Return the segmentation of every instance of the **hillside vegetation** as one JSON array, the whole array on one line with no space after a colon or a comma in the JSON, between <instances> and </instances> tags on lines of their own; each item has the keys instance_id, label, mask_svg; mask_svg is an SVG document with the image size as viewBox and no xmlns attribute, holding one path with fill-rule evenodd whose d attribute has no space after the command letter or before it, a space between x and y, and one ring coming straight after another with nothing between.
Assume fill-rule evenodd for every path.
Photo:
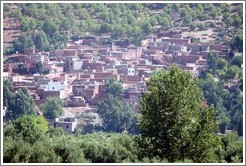
<instances>
[{"instance_id":1,"label":"hillside vegetation","mask_svg":"<svg viewBox=\"0 0 246 166\"><path fill-rule=\"evenodd\" d=\"M168 30L186 27L191 31L196 31L213 28L219 32L214 42L229 43L232 37L237 33L238 29L242 29L243 11L242 4L226 4L222 3L216 4L207 3L197 4L191 3L177 4L165 3L159 4L155 3L147 4L128 3L123 4L115 3L90 3L92 4L84 3L61 4L39 3L22 3L18 4L4 3L4 43L5 53L9 54L16 51L22 52L24 48L28 48L35 45L36 49L40 51L46 51L60 48L64 48L69 40L78 40L80 37L93 35L105 37L105 43L111 43L116 40L120 40L137 45L141 44L142 39L151 34L159 34Z\"/></svg>"}]
</instances>

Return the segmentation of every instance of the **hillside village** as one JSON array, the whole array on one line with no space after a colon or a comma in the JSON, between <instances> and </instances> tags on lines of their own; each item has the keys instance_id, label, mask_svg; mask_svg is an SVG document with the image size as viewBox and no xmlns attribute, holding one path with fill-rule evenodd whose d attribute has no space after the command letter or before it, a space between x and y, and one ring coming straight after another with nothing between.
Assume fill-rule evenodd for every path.
<instances>
[{"instance_id":1,"label":"hillside village","mask_svg":"<svg viewBox=\"0 0 246 166\"><path fill-rule=\"evenodd\" d=\"M1 144L3 148L3 163L10 163L243 163L244 117L244 35L244 2L185 3L181 2L166 3L161 1L155 3L109 2L102 2L98 3L81 1L77 3L53 2L1 2L3 18L2 49L2 90L3 140Z\"/></svg>"},{"instance_id":2,"label":"hillside village","mask_svg":"<svg viewBox=\"0 0 246 166\"><path fill-rule=\"evenodd\" d=\"M196 43L191 43L191 37L182 38L177 34L172 31L161 36L148 36L142 42L142 46L136 46L130 45L128 46L123 42L114 43L109 45L103 44L103 39L92 36L86 37L74 42L70 42L67 48L48 52L36 52L35 48L25 49L23 54L17 53L11 56L11 60L4 64L3 69L4 69L3 76L11 80L15 89L22 87L26 87L30 90L30 94L34 100L35 104L39 106L45 102L48 96L57 97L64 100L66 104L64 116L73 117L79 117L82 113L84 116L91 115L94 119L93 123L99 123L96 112L97 104L105 98L105 80L110 77L114 77L118 81L123 80L124 93L120 96L124 102L129 104L135 113L139 113L139 101L141 93L147 91L145 81L149 78L152 72L159 69L168 69L174 62L182 69L190 72L195 77L199 76L201 72L207 69L207 61L208 53L213 50L217 52L220 58L224 59L229 55L230 47L220 44ZM15 72L21 65L24 65L28 74L19 74ZM37 70L48 71L48 74L40 75ZM75 123L83 126L85 121L80 119ZM42 65L39 67L36 66L40 61ZM71 125L76 120L72 120ZM41 114L43 112L36 110Z\"/></svg>"}]
</instances>

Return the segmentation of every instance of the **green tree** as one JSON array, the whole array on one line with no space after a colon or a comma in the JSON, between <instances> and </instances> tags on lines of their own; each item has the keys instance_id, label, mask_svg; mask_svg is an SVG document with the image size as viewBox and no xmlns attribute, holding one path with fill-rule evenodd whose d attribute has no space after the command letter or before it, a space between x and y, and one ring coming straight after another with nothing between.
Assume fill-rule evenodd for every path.
<instances>
[{"instance_id":1,"label":"green tree","mask_svg":"<svg viewBox=\"0 0 246 166\"><path fill-rule=\"evenodd\" d=\"M7 105L8 105L6 113L6 119L9 120L13 120L23 115L27 115L28 114L32 115L36 115L35 106L34 102L31 96L29 95L28 90L27 88L20 88L14 93L13 94L10 100L7 101Z\"/></svg>"},{"instance_id":2,"label":"green tree","mask_svg":"<svg viewBox=\"0 0 246 166\"><path fill-rule=\"evenodd\" d=\"M31 149L31 145L19 137L15 138L11 137L4 137L3 140L3 162L6 163L23 163L28 162L28 160L31 154L30 153Z\"/></svg>"},{"instance_id":3,"label":"green tree","mask_svg":"<svg viewBox=\"0 0 246 166\"><path fill-rule=\"evenodd\" d=\"M14 51L18 51L19 53L23 53L25 48L31 48L35 45L34 44L30 35L29 34L25 34L19 37L19 38L14 40L12 44L13 44Z\"/></svg>"},{"instance_id":4,"label":"green tree","mask_svg":"<svg viewBox=\"0 0 246 166\"><path fill-rule=\"evenodd\" d=\"M82 147L81 149L80 147L76 138L76 137L70 135L68 136L62 135L64 136L56 137L54 138L53 145L52 145L55 152L61 159L61 163L88 163L89 161L84 158L84 155Z\"/></svg>"},{"instance_id":5,"label":"green tree","mask_svg":"<svg viewBox=\"0 0 246 166\"><path fill-rule=\"evenodd\" d=\"M194 31L196 28L196 24L194 23L190 23L189 27L190 31Z\"/></svg>"},{"instance_id":6,"label":"green tree","mask_svg":"<svg viewBox=\"0 0 246 166\"><path fill-rule=\"evenodd\" d=\"M241 67L241 66L243 63L243 56L234 56L231 60L230 64L231 63L233 65L235 65L239 67L240 69Z\"/></svg>"},{"instance_id":7,"label":"green tree","mask_svg":"<svg viewBox=\"0 0 246 166\"><path fill-rule=\"evenodd\" d=\"M44 138L47 133L48 129L48 125L44 117L40 116L28 115L24 115L20 117L13 122L13 127L15 131L16 134L20 134L23 140L27 142L32 144L38 140Z\"/></svg>"},{"instance_id":8,"label":"green tree","mask_svg":"<svg viewBox=\"0 0 246 166\"><path fill-rule=\"evenodd\" d=\"M3 18L7 18L5 17L9 16L10 6L10 4L5 4L7 3L3 4L3 12L4 10L3 14Z\"/></svg>"},{"instance_id":9,"label":"green tree","mask_svg":"<svg viewBox=\"0 0 246 166\"><path fill-rule=\"evenodd\" d=\"M147 35L153 31L153 27L152 26L149 22L150 21L145 20L147 21L145 21L141 24L142 30L145 35Z\"/></svg>"},{"instance_id":10,"label":"green tree","mask_svg":"<svg viewBox=\"0 0 246 166\"><path fill-rule=\"evenodd\" d=\"M130 108L129 105L124 104L121 100L118 99L118 97L114 97L113 95L109 94L103 101L103 102L99 104L98 109L98 113L102 119L103 121L103 125L106 131L117 132L121 132L125 130L127 131L131 124L132 116L133 113L132 113Z\"/></svg>"},{"instance_id":11,"label":"green tree","mask_svg":"<svg viewBox=\"0 0 246 166\"><path fill-rule=\"evenodd\" d=\"M160 23L160 24L164 30L168 30L166 29L170 28L170 20L169 22L168 18L165 17L161 18Z\"/></svg>"},{"instance_id":12,"label":"green tree","mask_svg":"<svg viewBox=\"0 0 246 166\"><path fill-rule=\"evenodd\" d=\"M211 69L213 73L214 73L217 68L217 64L219 59L218 56L217 52L213 51L211 51L210 53L209 51L208 58L208 65L209 69Z\"/></svg>"},{"instance_id":13,"label":"green tree","mask_svg":"<svg viewBox=\"0 0 246 166\"><path fill-rule=\"evenodd\" d=\"M205 25L202 21L202 23L198 23L197 26L199 30L204 30Z\"/></svg>"},{"instance_id":14,"label":"green tree","mask_svg":"<svg viewBox=\"0 0 246 166\"><path fill-rule=\"evenodd\" d=\"M3 79L3 102L4 100L7 104L8 100L12 100L13 94L12 90L13 91L12 83L9 79L5 79L4 81Z\"/></svg>"},{"instance_id":15,"label":"green tree","mask_svg":"<svg viewBox=\"0 0 246 166\"><path fill-rule=\"evenodd\" d=\"M28 32L35 29L37 24L36 20L33 18L29 18L25 17L21 19L20 28L22 32Z\"/></svg>"},{"instance_id":16,"label":"green tree","mask_svg":"<svg viewBox=\"0 0 246 166\"><path fill-rule=\"evenodd\" d=\"M22 19L20 25L21 23L20 28L22 32L30 31L29 22L27 18L24 18Z\"/></svg>"},{"instance_id":17,"label":"green tree","mask_svg":"<svg viewBox=\"0 0 246 166\"><path fill-rule=\"evenodd\" d=\"M39 51L48 51L50 46L50 44L45 33L43 32L45 31L40 30L34 37L34 41L33 39L36 49Z\"/></svg>"},{"instance_id":18,"label":"green tree","mask_svg":"<svg viewBox=\"0 0 246 166\"><path fill-rule=\"evenodd\" d=\"M213 18L217 17L215 16L219 14L218 11L217 7L216 7L212 5L211 9L210 10L209 15Z\"/></svg>"},{"instance_id":19,"label":"green tree","mask_svg":"<svg viewBox=\"0 0 246 166\"><path fill-rule=\"evenodd\" d=\"M55 153L52 146L50 139L45 135L47 134L43 131L47 131L47 125L44 126L40 124L43 124L47 122L41 117L32 117L28 115L30 117L21 117L22 120L19 119L12 124L5 126L4 131L3 152L4 150L3 157L4 163L56 163L61 162L59 158Z\"/></svg>"},{"instance_id":20,"label":"green tree","mask_svg":"<svg viewBox=\"0 0 246 166\"><path fill-rule=\"evenodd\" d=\"M98 132L98 133L89 134L85 135L81 135L79 140L81 149L83 149L85 157L85 158L93 163L125 163L138 162L138 148L136 144L134 138L136 137L127 134L109 133Z\"/></svg>"},{"instance_id":21,"label":"green tree","mask_svg":"<svg viewBox=\"0 0 246 166\"><path fill-rule=\"evenodd\" d=\"M112 28L110 24L106 23L103 23L100 27L99 32L102 33L107 33L111 32Z\"/></svg>"},{"instance_id":22,"label":"green tree","mask_svg":"<svg viewBox=\"0 0 246 166\"><path fill-rule=\"evenodd\" d=\"M121 81L116 81L114 77L110 77L106 79L105 86L105 90L107 94L110 94L114 96L115 97L119 97L123 92L123 86Z\"/></svg>"},{"instance_id":23,"label":"green tree","mask_svg":"<svg viewBox=\"0 0 246 166\"><path fill-rule=\"evenodd\" d=\"M58 31L58 25L55 24L54 21L53 21L50 19L49 19L45 21L42 27L42 29L45 33L46 34L50 36L51 36L56 32Z\"/></svg>"},{"instance_id":24,"label":"green tree","mask_svg":"<svg viewBox=\"0 0 246 166\"><path fill-rule=\"evenodd\" d=\"M211 74L206 73L204 78L201 78L199 83L199 87L202 89L204 97L208 105L214 105L218 111L217 115L216 116L221 123L220 125L220 129L221 133L224 133L227 127L230 123L230 116L228 115L228 111L225 105L224 104L230 94L230 93L228 90L224 89L224 83L219 82L215 82L214 78L215 77Z\"/></svg>"},{"instance_id":25,"label":"green tree","mask_svg":"<svg viewBox=\"0 0 246 166\"><path fill-rule=\"evenodd\" d=\"M210 162L214 161L214 149L216 149L220 141L218 137L214 133L217 129L217 122L213 119L216 111L213 107L202 106L202 94L197 84L197 81L193 80L188 72L183 72L177 66L172 66L169 71L159 72L151 77L147 84L148 92L143 93L141 101L141 117L139 121L140 132L141 132L143 138L147 139L147 148L148 156L157 157L161 159L167 158L169 162L183 161L187 158L192 160L194 162Z\"/></svg>"},{"instance_id":26,"label":"green tree","mask_svg":"<svg viewBox=\"0 0 246 166\"><path fill-rule=\"evenodd\" d=\"M217 65L217 69L223 70L221 69L226 70L227 69L228 63L226 60L222 59L218 59Z\"/></svg>"},{"instance_id":27,"label":"green tree","mask_svg":"<svg viewBox=\"0 0 246 166\"><path fill-rule=\"evenodd\" d=\"M27 68L25 64L19 64L17 69L16 72L20 74L27 74Z\"/></svg>"},{"instance_id":28,"label":"green tree","mask_svg":"<svg viewBox=\"0 0 246 166\"><path fill-rule=\"evenodd\" d=\"M240 163L243 162L243 138L239 136L234 132L230 133L229 133L223 136L222 140L223 144L223 149L224 151L222 152L224 160L229 163L236 162ZM236 157L239 160L235 161Z\"/></svg>"},{"instance_id":29,"label":"green tree","mask_svg":"<svg viewBox=\"0 0 246 166\"><path fill-rule=\"evenodd\" d=\"M181 17L185 17L187 14L188 16L188 12L186 8L181 8L179 12L179 13Z\"/></svg>"},{"instance_id":30,"label":"green tree","mask_svg":"<svg viewBox=\"0 0 246 166\"><path fill-rule=\"evenodd\" d=\"M232 21L231 14L228 12L227 12L223 14L223 21L226 25L228 29L232 23Z\"/></svg>"},{"instance_id":31,"label":"green tree","mask_svg":"<svg viewBox=\"0 0 246 166\"><path fill-rule=\"evenodd\" d=\"M29 153L31 153L30 157L27 161L30 163L60 163L61 161L61 157L56 154L53 148L51 141L46 138L46 139L37 141L32 145Z\"/></svg>"},{"instance_id":32,"label":"green tree","mask_svg":"<svg viewBox=\"0 0 246 166\"><path fill-rule=\"evenodd\" d=\"M183 23L186 25L190 24L192 21L192 17L190 15L186 15L183 19Z\"/></svg>"},{"instance_id":33,"label":"green tree","mask_svg":"<svg viewBox=\"0 0 246 166\"><path fill-rule=\"evenodd\" d=\"M230 45L232 49L242 53L243 51L243 33L244 32L240 31L231 39L230 44Z\"/></svg>"},{"instance_id":34,"label":"green tree","mask_svg":"<svg viewBox=\"0 0 246 166\"><path fill-rule=\"evenodd\" d=\"M48 97L46 100L46 102L40 106L41 111L42 110L45 117L54 119L55 118L59 117L59 116L63 115L64 111L62 107L63 107L63 102L60 98L54 97Z\"/></svg>"},{"instance_id":35,"label":"green tree","mask_svg":"<svg viewBox=\"0 0 246 166\"><path fill-rule=\"evenodd\" d=\"M230 81L236 78L237 74L238 74L240 69L236 66L230 66L226 71L225 75L225 79Z\"/></svg>"},{"instance_id":36,"label":"green tree","mask_svg":"<svg viewBox=\"0 0 246 166\"><path fill-rule=\"evenodd\" d=\"M125 31L125 29L119 24L114 24L112 34L111 33L112 38L122 37L124 35Z\"/></svg>"},{"instance_id":37,"label":"green tree","mask_svg":"<svg viewBox=\"0 0 246 166\"><path fill-rule=\"evenodd\" d=\"M43 65L41 61L40 61L35 64L35 65L37 72L41 73L40 69Z\"/></svg>"},{"instance_id":38,"label":"green tree","mask_svg":"<svg viewBox=\"0 0 246 166\"><path fill-rule=\"evenodd\" d=\"M180 8L180 4L178 3L173 3L172 6L173 11L178 12L179 12Z\"/></svg>"},{"instance_id":39,"label":"green tree","mask_svg":"<svg viewBox=\"0 0 246 166\"><path fill-rule=\"evenodd\" d=\"M243 134L243 96L241 95L241 91L239 88L239 87L232 90L231 89L230 94L229 96L225 102L225 107L226 107L231 118L231 124L232 128L236 130L238 133L238 135L242 136Z\"/></svg>"},{"instance_id":40,"label":"green tree","mask_svg":"<svg viewBox=\"0 0 246 166\"><path fill-rule=\"evenodd\" d=\"M236 14L237 15L233 15L233 20L232 25L236 27L237 28L238 28L242 25L242 21L240 16Z\"/></svg>"},{"instance_id":41,"label":"green tree","mask_svg":"<svg viewBox=\"0 0 246 166\"><path fill-rule=\"evenodd\" d=\"M200 20L205 21L205 20L209 20L210 18L210 16L206 13L204 14L202 14L200 18Z\"/></svg>"}]
</instances>

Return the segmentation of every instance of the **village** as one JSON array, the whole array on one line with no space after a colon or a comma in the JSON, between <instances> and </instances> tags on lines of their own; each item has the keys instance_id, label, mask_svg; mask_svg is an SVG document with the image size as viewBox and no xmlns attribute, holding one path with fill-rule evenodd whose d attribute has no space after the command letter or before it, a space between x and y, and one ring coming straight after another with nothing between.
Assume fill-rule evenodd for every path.
<instances>
[{"instance_id":1,"label":"village","mask_svg":"<svg viewBox=\"0 0 246 166\"><path fill-rule=\"evenodd\" d=\"M100 123L100 119L97 114L97 104L105 98L105 80L111 77L118 81L123 81L124 92L121 96L121 100L130 105L134 113L139 113L139 104L141 93L147 90L145 83L153 72L160 69L164 69L168 70L171 64L175 63L182 69L189 72L195 77L199 76L208 66L207 58L210 51L217 51L219 58L225 59L228 55L230 50L229 46L218 44L212 44L199 42L193 43L191 36L183 37L173 30L158 36L148 36L142 42L141 46L130 45L121 41L105 45L104 38L99 38L92 36L85 37L73 42L70 41L67 48L48 52L36 52L35 48L25 49L23 54L17 53L11 56L11 60L3 65L3 77L11 80L15 90L21 87L27 87L37 107L44 103L48 96L61 98L65 103L65 112L64 116L56 120L56 126L62 127L69 132L73 132L77 126L82 126L88 123ZM20 66L24 66L29 74L19 74L16 72ZM40 75L38 71L43 71L45 74ZM38 109L39 114L43 113ZM205 38L200 38L201 41ZM6 111L6 104L4 108Z\"/></svg>"}]
</instances>

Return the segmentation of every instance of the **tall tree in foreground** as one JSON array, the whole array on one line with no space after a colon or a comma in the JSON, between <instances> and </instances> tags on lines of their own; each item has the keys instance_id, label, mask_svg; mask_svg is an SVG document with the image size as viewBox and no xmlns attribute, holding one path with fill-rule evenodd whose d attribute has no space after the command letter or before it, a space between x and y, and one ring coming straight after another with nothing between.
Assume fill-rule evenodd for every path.
<instances>
[{"instance_id":1,"label":"tall tree in foreground","mask_svg":"<svg viewBox=\"0 0 246 166\"><path fill-rule=\"evenodd\" d=\"M141 101L141 111L142 115L139 121L139 127L143 138L147 143L144 148L147 152L148 156L156 157L162 159L166 158L169 162L182 161L189 159L195 162L215 162L214 153L215 149L220 145L220 139L213 133L218 129L218 125L214 118L216 111L213 107L209 107L202 104L202 99L203 97L201 91L198 87L197 80L192 79L191 75L187 72L183 72L176 66L172 66L170 71L162 71L158 72L151 77L149 81L147 81L148 92L143 93Z\"/></svg>"}]
</instances>

